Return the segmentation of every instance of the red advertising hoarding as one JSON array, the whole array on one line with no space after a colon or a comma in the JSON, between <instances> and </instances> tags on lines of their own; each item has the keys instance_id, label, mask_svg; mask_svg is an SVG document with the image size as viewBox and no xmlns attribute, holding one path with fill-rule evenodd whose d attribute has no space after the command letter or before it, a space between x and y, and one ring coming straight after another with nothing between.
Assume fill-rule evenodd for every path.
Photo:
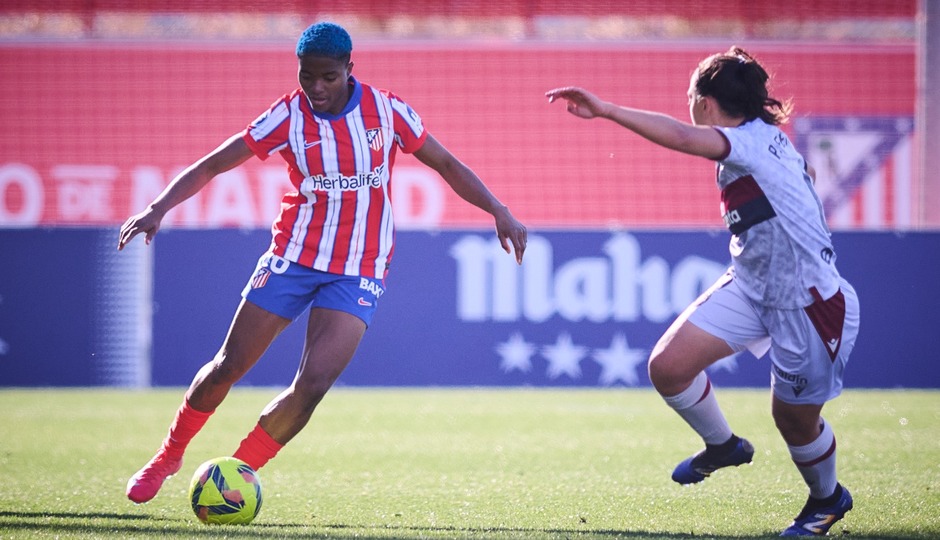
<instances>
[{"instance_id":1,"label":"red advertising hoarding","mask_svg":"<svg viewBox=\"0 0 940 540\"><path fill-rule=\"evenodd\" d=\"M713 164L656 147L606 121L583 121L566 113L562 104L548 104L543 92L560 85L579 84L612 101L688 119L686 92L691 71L703 56L728 49L732 42L589 44L465 44L429 45L411 42L356 43L353 74L370 84L392 90L412 105L433 134L477 173L523 222L536 227L720 227ZM147 204L179 171L255 119L272 101L296 87L296 60L291 42L257 44L86 42L0 44L0 109L8 127L0 137L0 227L116 225ZM841 130L807 148L807 153L838 164L814 164L845 186L834 205L862 207L847 213L840 227L889 227L910 223L912 183L911 124L915 108L915 57L912 45L857 46L765 43L748 47L774 76L773 94L795 101L795 118L787 131L802 137L799 121L842 118ZM200 228L227 227L266 228L277 210L281 194L289 187L282 162L276 156L264 162L255 159L215 180L202 192L169 215L167 225ZM484 213L460 201L439 178L408 155L399 158L393 184L399 227L438 228L490 225ZM889 119L888 125L906 129L893 145L880 144L877 132L866 139L853 128L852 118ZM861 200L874 182L879 197L903 200L872 221ZM864 143L881 153L860 173L854 162L873 158L858 150Z\"/></svg>"}]
</instances>

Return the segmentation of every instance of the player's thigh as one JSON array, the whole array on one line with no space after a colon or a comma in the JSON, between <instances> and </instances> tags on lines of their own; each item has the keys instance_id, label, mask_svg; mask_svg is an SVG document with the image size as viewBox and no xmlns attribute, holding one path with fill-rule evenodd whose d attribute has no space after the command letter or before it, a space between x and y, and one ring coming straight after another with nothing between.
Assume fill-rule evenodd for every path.
<instances>
[{"instance_id":1,"label":"player's thigh","mask_svg":"<svg viewBox=\"0 0 940 540\"><path fill-rule=\"evenodd\" d=\"M242 368L246 370L255 364L277 336L289 325L291 321L243 299L239 305L219 354L219 362L230 365L236 369Z\"/></svg>"},{"instance_id":2,"label":"player's thigh","mask_svg":"<svg viewBox=\"0 0 940 540\"><path fill-rule=\"evenodd\" d=\"M757 356L762 356L769 345L769 335L760 315L760 311L741 289L733 277L726 275L721 278L680 315L671 331L691 325L726 345L726 347L715 346L704 350L706 357L702 360L710 364L733 353L749 350ZM703 343L711 344L711 340L700 339ZM695 334L687 332L694 338ZM716 359L715 354L721 354Z\"/></svg>"},{"instance_id":3,"label":"player's thigh","mask_svg":"<svg viewBox=\"0 0 940 540\"><path fill-rule=\"evenodd\" d=\"M687 382L716 361L734 353L726 341L709 333L687 320L679 324L671 326L657 344L651 355L649 364L650 376L657 388L663 391L664 385Z\"/></svg>"},{"instance_id":4,"label":"player's thigh","mask_svg":"<svg viewBox=\"0 0 940 540\"><path fill-rule=\"evenodd\" d=\"M307 328L305 350L299 376L309 380L335 379L349 363L361 339L377 308L379 298L384 294L384 285L381 280L358 276L332 275L320 285L311 306Z\"/></svg>"},{"instance_id":5,"label":"player's thigh","mask_svg":"<svg viewBox=\"0 0 940 540\"><path fill-rule=\"evenodd\" d=\"M367 328L364 320L350 313L330 308L313 307L310 311L303 355L294 386L306 387L315 392L325 392L335 381L350 362Z\"/></svg>"}]
</instances>

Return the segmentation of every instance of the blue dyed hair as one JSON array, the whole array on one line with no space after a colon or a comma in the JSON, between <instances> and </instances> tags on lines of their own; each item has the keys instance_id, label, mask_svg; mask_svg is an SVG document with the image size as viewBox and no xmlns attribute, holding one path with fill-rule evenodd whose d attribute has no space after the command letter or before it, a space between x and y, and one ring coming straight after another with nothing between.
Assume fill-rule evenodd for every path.
<instances>
[{"instance_id":1,"label":"blue dyed hair","mask_svg":"<svg viewBox=\"0 0 940 540\"><path fill-rule=\"evenodd\" d=\"M308 27L301 35L297 43L296 52L298 57L309 55L322 56L341 60L350 58L352 48L352 41L347 31L342 27L336 24L328 22L319 22Z\"/></svg>"}]
</instances>

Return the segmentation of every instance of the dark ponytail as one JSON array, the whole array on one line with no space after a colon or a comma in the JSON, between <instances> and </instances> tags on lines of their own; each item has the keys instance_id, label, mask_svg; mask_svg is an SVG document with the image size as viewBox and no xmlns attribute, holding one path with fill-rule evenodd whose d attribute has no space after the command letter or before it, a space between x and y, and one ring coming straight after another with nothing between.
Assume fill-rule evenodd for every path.
<instances>
[{"instance_id":1,"label":"dark ponytail","mask_svg":"<svg viewBox=\"0 0 940 540\"><path fill-rule=\"evenodd\" d=\"M767 83L770 77L764 68L744 49L734 46L725 53L715 54L702 61L697 68L697 80L693 83L698 96L712 96L727 114L734 116L742 116L748 121L758 118L769 124L776 125L786 123L792 109L789 100L782 102L768 95Z\"/></svg>"}]
</instances>

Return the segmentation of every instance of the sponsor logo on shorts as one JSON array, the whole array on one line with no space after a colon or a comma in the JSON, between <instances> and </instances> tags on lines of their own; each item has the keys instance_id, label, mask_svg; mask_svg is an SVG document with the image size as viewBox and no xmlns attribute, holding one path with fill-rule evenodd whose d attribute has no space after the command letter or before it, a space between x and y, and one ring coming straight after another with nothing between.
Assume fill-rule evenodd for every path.
<instances>
[{"instance_id":1,"label":"sponsor logo on shorts","mask_svg":"<svg viewBox=\"0 0 940 540\"><path fill-rule=\"evenodd\" d=\"M362 297L358 297L358 304L361 306L370 307L374 304L373 303L366 300Z\"/></svg>"},{"instance_id":2,"label":"sponsor logo on shorts","mask_svg":"<svg viewBox=\"0 0 940 540\"><path fill-rule=\"evenodd\" d=\"M253 277L251 281L251 289L258 289L264 287L271 273L271 271L267 268L260 268L256 274Z\"/></svg>"},{"instance_id":3,"label":"sponsor logo on shorts","mask_svg":"<svg viewBox=\"0 0 940 540\"><path fill-rule=\"evenodd\" d=\"M779 378L789 383L792 387L795 396L798 397L806 388L808 384L808 379L800 374L794 374L788 373L775 366L774 365L774 370Z\"/></svg>"},{"instance_id":4,"label":"sponsor logo on shorts","mask_svg":"<svg viewBox=\"0 0 940 540\"><path fill-rule=\"evenodd\" d=\"M373 281L367 278L362 277L360 280L359 288L372 294L376 299L380 298L385 291L382 287ZM360 297L360 305L367 305L362 303L363 301Z\"/></svg>"}]
</instances>

